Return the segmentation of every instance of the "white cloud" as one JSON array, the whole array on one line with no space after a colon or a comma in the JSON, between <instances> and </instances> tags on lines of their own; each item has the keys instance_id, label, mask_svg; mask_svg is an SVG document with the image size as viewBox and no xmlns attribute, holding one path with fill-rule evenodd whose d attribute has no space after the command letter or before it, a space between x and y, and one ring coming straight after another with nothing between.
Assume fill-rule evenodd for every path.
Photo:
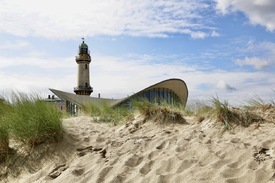
<instances>
[{"instance_id":1,"label":"white cloud","mask_svg":"<svg viewBox=\"0 0 275 183\"><path fill-rule=\"evenodd\" d=\"M240 58L236 59L234 63L240 66L251 66L258 70L267 69L269 70L274 68L275 64L275 43L269 42L259 42L249 41L246 46L245 48L241 49L241 52L243 56L244 54L243 58Z\"/></svg>"},{"instance_id":2,"label":"white cloud","mask_svg":"<svg viewBox=\"0 0 275 183\"><path fill-rule=\"evenodd\" d=\"M266 41L267 42L260 42L250 41L247 43L247 47L243 50L245 53L252 53L257 55L261 55L262 54L270 57L274 57L275 55L275 43Z\"/></svg>"},{"instance_id":3,"label":"white cloud","mask_svg":"<svg viewBox=\"0 0 275 183\"><path fill-rule=\"evenodd\" d=\"M64 57L55 58L51 58L27 57L29 56L23 57L1 57L0 55L0 69L6 69L16 67L23 67L21 66L32 68L36 67L36 68L45 69L70 69L74 67L74 63L72 60L75 59L70 57L62 58ZM22 70L22 72L27 72L24 70ZM34 73L35 71L35 69L34 68Z\"/></svg>"},{"instance_id":4,"label":"white cloud","mask_svg":"<svg viewBox=\"0 0 275 183\"><path fill-rule=\"evenodd\" d=\"M222 80L220 80L216 85L217 88L220 89L225 90L231 92L236 91L236 88L232 86L231 86L224 81Z\"/></svg>"},{"instance_id":5,"label":"white cloud","mask_svg":"<svg viewBox=\"0 0 275 183\"><path fill-rule=\"evenodd\" d=\"M10 41L2 42L0 46L0 50L13 49L13 50L16 49L20 49L29 47L29 43L25 41L19 40L12 42Z\"/></svg>"},{"instance_id":6,"label":"white cloud","mask_svg":"<svg viewBox=\"0 0 275 183\"><path fill-rule=\"evenodd\" d=\"M216 31L212 31L211 34L212 37L219 37L221 35Z\"/></svg>"},{"instance_id":7,"label":"white cloud","mask_svg":"<svg viewBox=\"0 0 275 183\"><path fill-rule=\"evenodd\" d=\"M237 64L241 66L248 65L252 66L257 69L266 69L269 65L269 61L263 58L255 57L246 57L243 59L238 59L234 62Z\"/></svg>"},{"instance_id":8,"label":"white cloud","mask_svg":"<svg viewBox=\"0 0 275 183\"><path fill-rule=\"evenodd\" d=\"M191 37L197 39L203 39L208 36L207 35L207 34L203 32L199 31L197 32L193 32L191 33Z\"/></svg>"},{"instance_id":9,"label":"white cloud","mask_svg":"<svg viewBox=\"0 0 275 183\"><path fill-rule=\"evenodd\" d=\"M23 1L19 0L2 0L0 3L0 31L19 36L40 36L48 38L58 38L62 39L71 38L78 38L83 36L106 35L127 35L136 36L159 37L166 37L171 33L184 33L196 38L203 38L207 36L211 36L211 28L206 29L206 19L199 14L210 7L205 1L180 0L172 0L168 1L162 0L157 1L151 0L141 0L137 1L133 0L83 0L80 2L76 0L57 0L59 1L51 0L44 1L28 0ZM182 31L188 28L188 32Z\"/></svg>"},{"instance_id":10,"label":"white cloud","mask_svg":"<svg viewBox=\"0 0 275 183\"><path fill-rule=\"evenodd\" d=\"M38 75L35 73L19 73L1 72L0 75L0 79L1 87L0 94L2 95L11 91L16 91L30 93L34 93L41 94L45 96L49 93L48 88L50 87L57 88L61 88L64 90L68 90L71 88L67 85L68 81L76 80L74 76L75 75L65 75L61 77L57 77L56 75L51 75L50 71L48 74L42 75Z\"/></svg>"},{"instance_id":11,"label":"white cloud","mask_svg":"<svg viewBox=\"0 0 275 183\"><path fill-rule=\"evenodd\" d=\"M273 0L216 0L217 4L216 5L217 10L223 13L224 14L234 11L239 11L244 13L252 24L264 26L267 30L271 31L275 31L275 23L274 19L275 15L275 1Z\"/></svg>"},{"instance_id":12,"label":"white cloud","mask_svg":"<svg viewBox=\"0 0 275 183\"><path fill-rule=\"evenodd\" d=\"M194 31L189 29L185 29L181 30L181 33L190 34L191 38L196 39L203 39L207 37L219 37L220 35L219 33L215 31L209 32L198 31Z\"/></svg>"}]
</instances>

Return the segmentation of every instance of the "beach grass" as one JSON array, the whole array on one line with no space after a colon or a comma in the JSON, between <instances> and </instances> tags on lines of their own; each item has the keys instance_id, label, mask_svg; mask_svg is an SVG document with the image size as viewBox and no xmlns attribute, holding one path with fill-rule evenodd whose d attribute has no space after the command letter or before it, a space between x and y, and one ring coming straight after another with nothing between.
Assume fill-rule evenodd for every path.
<instances>
[{"instance_id":1,"label":"beach grass","mask_svg":"<svg viewBox=\"0 0 275 183\"><path fill-rule=\"evenodd\" d=\"M8 155L10 149L9 144L9 140L10 136L9 133L8 124L6 120L7 116L8 116L10 111L11 111L11 107L5 100L1 98L0 101L0 162L1 162L6 159L6 158Z\"/></svg>"},{"instance_id":2,"label":"beach grass","mask_svg":"<svg viewBox=\"0 0 275 183\"><path fill-rule=\"evenodd\" d=\"M178 123L183 124L187 122L183 116L184 107L180 106L172 105L168 104L165 102L161 102L161 105L155 104L150 103L148 100L144 99L145 100L141 99L140 100L136 100L132 101L134 110L136 110L141 114L144 116L144 121L152 120L161 124Z\"/></svg>"},{"instance_id":3,"label":"beach grass","mask_svg":"<svg viewBox=\"0 0 275 183\"><path fill-rule=\"evenodd\" d=\"M88 105L84 108L85 113L93 117L94 121L96 122L111 123L115 125L119 123L126 122L133 119L136 112L140 113L142 115L147 119L153 119L156 121L161 121L163 124L169 121L172 122L184 123L186 122L182 114L183 110L183 106L176 106L170 105L164 102L161 103L161 105L156 104L152 104L146 99L139 98L141 99L133 99L130 106L111 107L105 104L97 105L92 104Z\"/></svg>"},{"instance_id":4,"label":"beach grass","mask_svg":"<svg viewBox=\"0 0 275 183\"><path fill-rule=\"evenodd\" d=\"M240 126L247 127L254 123L260 123L265 120L253 110L260 109L264 110L270 108L274 104L268 104L261 99L260 97L256 97L248 101L245 105L237 107L230 106L228 100L223 100L225 101L220 100L218 96L214 97L210 97L209 101L205 102L206 101L198 101L189 106L187 110L188 111L188 115L192 115L197 117L197 122L201 122L205 119L211 119L222 123L224 127L224 130L230 130L239 125Z\"/></svg>"},{"instance_id":5,"label":"beach grass","mask_svg":"<svg viewBox=\"0 0 275 183\"><path fill-rule=\"evenodd\" d=\"M216 117L216 121L221 122L224 124L224 129L227 130L231 129L235 126L237 125L245 127L247 127L254 123L258 123L258 124L264 121L264 119L260 116L251 110L253 108L256 106L260 106L262 107L267 105L261 100L257 100L255 99L251 100L253 105L252 106L250 102L250 107L244 106L240 108L232 107L229 106L228 101L222 101L217 97L213 97L212 99L213 107L213 112L212 112L215 116Z\"/></svg>"},{"instance_id":6,"label":"beach grass","mask_svg":"<svg viewBox=\"0 0 275 183\"><path fill-rule=\"evenodd\" d=\"M36 95L29 95L22 93L14 93L14 92L8 96L4 103L2 99L1 107L3 105L5 110L0 111L3 113L1 119L1 131L2 140L8 141L8 139L12 138L18 142L31 147L42 143L46 141L58 141L62 136L63 131L62 126L62 114L51 106L42 100ZM5 146L3 141L3 146L7 148L7 143Z\"/></svg>"},{"instance_id":7,"label":"beach grass","mask_svg":"<svg viewBox=\"0 0 275 183\"><path fill-rule=\"evenodd\" d=\"M5 160L8 155L10 147L9 146L9 134L6 126L1 120L0 125L0 161L1 163L4 159Z\"/></svg>"},{"instance_id":8,"label":"beach grass","mask_svg":"<svg viewBox=\"0 0 275 183\"><path fill-rule=\"evenodd\" d=\"M102 103L101 105L97 105L91 104L87 105L84 109L85 113L89 115L93 118L95 122L110 123L114 125L116 125L120 123L122 123L127 119L132 118L133 115L132 114L130 110L129 110L125 107L118 107L114 108L109 106L106 104Z\"/></svg>"}]
</instances>

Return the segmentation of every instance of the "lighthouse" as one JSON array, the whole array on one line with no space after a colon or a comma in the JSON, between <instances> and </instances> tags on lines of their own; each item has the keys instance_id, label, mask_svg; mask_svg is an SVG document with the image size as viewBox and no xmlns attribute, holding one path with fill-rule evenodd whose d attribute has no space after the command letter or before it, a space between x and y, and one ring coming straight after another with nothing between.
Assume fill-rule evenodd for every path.
<instances>
[{"instance_id":1,"label":"lighthouse","mask_svg":"<svg viewBox=\"0 0 275 183\"><path fill-rule=\"evenodd\" d=\"M93 92L93 88L90 85L89 66L89 65L91 61L90 53L88 47L88 45L84 42L84 38L82 38L83 42L79 45L78 56L76 56L76 62L78 65L78 72L77 83L77 87L74 87L74 92L78 95L88 95L88 96Z\"/></svg>"}]
</instances>

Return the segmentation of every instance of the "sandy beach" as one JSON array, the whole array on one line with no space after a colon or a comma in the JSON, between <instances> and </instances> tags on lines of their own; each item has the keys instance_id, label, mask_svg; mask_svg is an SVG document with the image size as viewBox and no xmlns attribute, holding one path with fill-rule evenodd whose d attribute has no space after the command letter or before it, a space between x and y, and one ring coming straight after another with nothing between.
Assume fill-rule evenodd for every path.
<instances>
[{"instance_id":1,"label":"sandy beach","mask_svg":"<svg viewBox=\"0 0 275 183\"><path fill-rule=\"evenodd\" d=\"M73 117L64 119L64 139L60 142L52 145L40 145L25 162L16 163L9 168L20 169L20 175L10 175L0 182L17 182L21 183L46 182L58 183L63 182L71 183L80 182L99 183L103 182L112 183L126 182L131 183L188 183L193 182L218 183L222 182L241 183L270 183L275 182L275 128L274 121L253 124L248 127L237 127L233 130L223 132L223 125L208 118L199 123L196 117L185 117L187 124L160 124L151 120L144 122L142 115L136 115L134 120L127 123L115 126L109 124L95 123L91 117L85 116ZM274 119L274 109L267 115L270 119Z\"/></svg>"}]
</instances>

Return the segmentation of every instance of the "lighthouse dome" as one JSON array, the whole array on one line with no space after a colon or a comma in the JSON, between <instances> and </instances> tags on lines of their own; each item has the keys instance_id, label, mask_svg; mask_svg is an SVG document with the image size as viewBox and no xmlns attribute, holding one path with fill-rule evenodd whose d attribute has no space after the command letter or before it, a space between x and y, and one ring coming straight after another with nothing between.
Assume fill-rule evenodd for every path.
<instances>
[{"instance_id":1,"label":"lighthouse dome","mask_svg":"<svg viewBox=\"0 0 275 183\"><path fill-rule=\"evenodd\" d=\"M83 41L81 45L79 47L79 54L89 54L88 45L84 42L84 38Z\"/></svg>"},{"instance_id":2,"label":"lighthouse dome","mask_svg":"<svg viewBox=\"0 0 275 183\"><path fill-rule=\"evenodd\" d=\"M88 48L88 45L83 41L81 45L80 44L80 48Z\"/></svg>"}]
</instances>

